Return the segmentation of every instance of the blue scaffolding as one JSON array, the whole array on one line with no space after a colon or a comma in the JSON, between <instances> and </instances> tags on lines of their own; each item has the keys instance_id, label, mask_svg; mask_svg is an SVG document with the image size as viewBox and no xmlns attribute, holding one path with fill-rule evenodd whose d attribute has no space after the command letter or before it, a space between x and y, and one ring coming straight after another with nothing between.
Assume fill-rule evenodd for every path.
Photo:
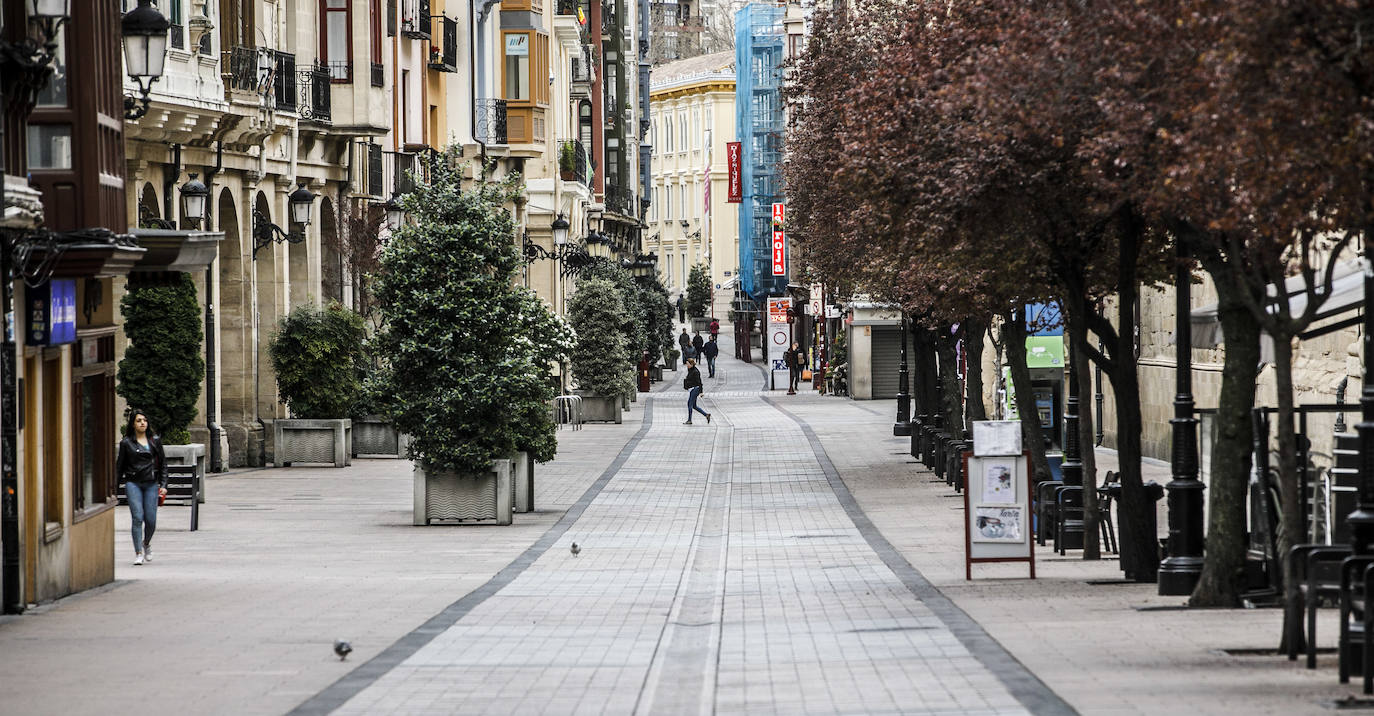
<instances>
[{"instance_id":1,"label":"blue scaffolding","mask_svg":"<svg viewBox=\"0 0 1374 716\"><path fill-rule=\"evenodd\" d=\"M772 276L771 251L771 211L773 203L783 201L781 170L784 118L781 94L782 74L780 67L784 59L784 8L774 5L749 4L736 13L736 135L741 143L741 180L743 195L739 210L739 274L741 290L757 303L770 294L782 294L788 278Z\"/></svg>"}]
</instances>

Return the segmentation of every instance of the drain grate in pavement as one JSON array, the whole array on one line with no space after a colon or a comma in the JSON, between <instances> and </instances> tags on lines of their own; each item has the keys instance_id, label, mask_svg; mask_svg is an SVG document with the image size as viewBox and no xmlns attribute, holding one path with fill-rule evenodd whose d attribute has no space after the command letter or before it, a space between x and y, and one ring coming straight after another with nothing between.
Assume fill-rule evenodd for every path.
<instances>
[{"instance_id":1,"label":"drain grate in pavement","mask_svg":"<svg viewBox=\"0 0 1374 716\"><path fill-rule=\"evenodd\" d=\"M1212 650L1212 653L1221 656L1246 657L1259 657L1286 656L1286 652L1272 647L1264 647L1260 648L1224 648ZM1318 654L1337 654L1337 649L1333 647L1319 647L1314 651Z\"/></svg>"},{"instance_id":2,"label":"drain grate in pavement","mask_svg":"<svg viewBox=\"0 0 1374 716\"><path fill-rule=\"evenodd\" d=\"M1359 698L1354 696L1348 697L1327 702L1321 702L1324 707L1335 710L1367 710L1374 709L1374 699Z\"/></svg>"}]
</instances>

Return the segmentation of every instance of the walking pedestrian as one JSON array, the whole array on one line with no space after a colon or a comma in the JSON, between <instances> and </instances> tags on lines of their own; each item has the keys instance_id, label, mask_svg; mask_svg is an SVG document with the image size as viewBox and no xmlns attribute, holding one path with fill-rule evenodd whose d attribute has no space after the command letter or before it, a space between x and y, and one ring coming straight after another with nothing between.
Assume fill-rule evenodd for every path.
<instances>
[{"instance_id":1,"label":"walking pedestrian","mask_svg":"<svg viewBox=\"0 0 1374 716\"><path fill-rule=\"evenodd\" d=\"M718 319L713 317L710 322L709 327L710 335L713 340L717 337L720 329L720 324Z\"/></svg>"},{"instance_id":2,"label":"walking pedestrian","mask_svg":"<svg viewBox=\"0 0 1374 716\"><path fill-rule=\"evenodd\" d=\"M712 335L709 340L704 345L702 350L707 361L709 372L709 377L715 377L715 361L719 351L716 335Z\"/></svg>"},{"instance_id":3,"label":"walking pedestrian","mask_svg":"<svg viewBox=\"0 0 1374 716\"><path fill-rule=\"evenodd\" d=\"M683 328L681 333L678 338L678 342L681 348L684 360L695 357L692 351L692 343L691 339L688 335L686 328Z\"/></svg>"},{"instance_id":4,"label":"walking pedestrian","mask_svg":"<svg viewBox=\"0 0 1374 716\"><path fill-rule=\"evenodd\" d=\"M804 359L798 343L794 342L789 350L784 352L784 362L789 371L789 380L788 395L795 395L799 379L801 368L801 364Z\"/></svg>"},{"instance_id":5,"label":"walking pedestrian","mask_svg":"<svg viewBox=\"0 0 1374 716\"><path fill-rule=\"evenodd\" d=\"M156 526L156 512L161 498L165 498L168 478L164 452L159 437L151 431L147 414L136 410L131 413L124 437L120 443L117 455L116 474L124 478L127 501L132 519L131 531L136 554L133 565L141 565L152 560L150 545Z\"/></svg>"},{"instance_id":6,"label":"walking pedestrian","mask_svg":"<svg viewBox=\"0 0 1374 716\"><path fill-rule=\"evenodd\" d=\"M688 403L687 419L684 424L689 425L693 424L693 410L704 415L708 424L711 420L711 414L705 411L696 404L703 391L703 385L699 370L696 366L696 360L688 359L685 364L688 368L687 375L684 380L684 389L688 391Z\"/></svg>"},{"instance_id":7,"label":"walking pedestrian","mask_svg":"<svg viewBox=\"0 0 1374 716\"><path fill-rule=\"evenodd\" d=\"M678 314L679 323L685 322L685 304L683 296L680 293L676 302L676 306Z\"/></svg>"},{"instance_id":8,"label":"walking pedestrian","mask_svg":"<svg viewBox=\"0 0 1374 716\"><path fill-rule=\"evenodd\" d=\"M701 358L702 354L701 352L705 341L701 335L700 331L696 331L692 340L693 352L693 357L699 359Z\"/></svg>"}]
</instances>

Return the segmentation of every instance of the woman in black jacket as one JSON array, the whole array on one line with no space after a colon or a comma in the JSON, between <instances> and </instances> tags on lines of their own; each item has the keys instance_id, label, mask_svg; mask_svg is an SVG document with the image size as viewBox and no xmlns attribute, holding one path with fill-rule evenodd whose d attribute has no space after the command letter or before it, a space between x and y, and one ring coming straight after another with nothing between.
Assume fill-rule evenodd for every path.
<instances>
[{"instance_id":1,"label":"woman in black jacket","mask_svg":"<svg viewBox=\"0 0 1374 716\"><path fill-rule=\"evenodd\" d=\"M687 419L683 424L692 425L693 410L704 415L709 425L712 416L697 405L697 400L702 392L702 379L695 360L689 359L685 363L688 369L684 382L684 389L688 390L688 410Z\"/></svg>"},{"instance_id":2,"label":"woman in black jacket","mask_svg":"<svg viewBox=\"0 0 1374 716\"><path fill-rule=\"evenodd\" d=\"M141 565L152 560L150 545L156 526L156 515L159 498L165 497L168 478L163 448L159 438L151 432L146 414L141 411L133 411L118 450L116 468L117 474L125 480L126 495L132 518L132 533L136 554L133 565Z\"/></svg>"}]
</instances>

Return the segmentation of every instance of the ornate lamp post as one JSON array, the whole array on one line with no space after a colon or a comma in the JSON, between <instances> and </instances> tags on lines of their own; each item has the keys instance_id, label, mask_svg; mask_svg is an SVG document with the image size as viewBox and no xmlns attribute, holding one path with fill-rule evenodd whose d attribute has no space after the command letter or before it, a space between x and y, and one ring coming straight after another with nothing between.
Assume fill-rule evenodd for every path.
<instances>
[{"instance_id":1,"label":"ornate lamp post","mask_svg":"<svg viewBox=\"0 0 1374 716\"><path fill-rule=\"evenodd\" d=\"M900 318L899 338L900 342L899 390L897 396L897 414L893 429L893 436L909 436L911 431L910 416L910 404L911 400L908 358L908 319L903 311Z\"/></svg>"},{"instance_id":2,"label":"ornate lamp post","mask_svg":"<svg viewBox=\"0 0 1374 716\"><path fill-rule=\"evenodd\" d=\"M298 180L298 188L288 196L289 208L288 214L292 231L287 231L270 222L267 217L255 210L253 214L253 233L254 237L253 258L255 259L258 251L274 242L286 241L292 243L299 243L305 239L304 227L310 224L315 195L306 188L305 182Z\"/></svg>"},{"instance_id":3,"label":"ornate lamp post","mask_svg":"<svg viewBox=\"0 0 1374 716\"><path fill-rule=\"evenodd\" d=\"M1160 563L1158 575L1158 594L1178 596L1191 594L1200 577L1203 561L1203 484L1198 478L1197 429L1191 385L1191 348L1190 315L1191 274L1189 256L1186 248L1181 245L1177 248L1178 264L1176 271L1176 379L1175 416L1170 422L1173 430L1172 479L1168 486L1169 556ZM1365 411L1374 410L1374 403L1368 403ZM1372 401L1374 397L1366 387L1366 393ZM1367 293L1369 279L1366 272Z\"/></svg>"},{"instance_id":4,"label":"ornate lamp post","mask_svg":"<svg viewBox=\"0 0 1374 716\"><path fill-rule=\"evenodd\" d=\"M209 188L197 178L198 173L190 173L188 181L181 187L180 192L182 207L182 217L192 222L198 227L205 218L209 194Z\"/></svg>"},{"instance_id":5,"label":"ornate lamp post","mask_svg":"<svg viewBox=\"0 0 1374 716\"><path fill-rule=\"evenodd\" d=\"M1085 486L1083 480L1083 465L1081 459L1081 446L1079 438L1079 384L1075 361L1079 357L1075 355L1070 361L1069 383L1064 415L1063 458L1061 468L1062 480L1065 487L1078 487L1084 489L1095 489L1091 486ZM1082 549L1084 537L1084 522L1081 510L1083 502L1082 491L1067 491L1065 495L1065 507L1078 509L1076 519L1070 519L1063 517L1063 539L1056 539L1056 549L1062 553L1069 549Z\"/></svg>"},{"instance_id":6,"label":"ornate lamp post","mask_svg":"<svg viewBox=\"0 0 1374 716\"><path fill-rule=\"evenodd\" d=\"M1364 293L1363 346L1364 375L1360 400L1361 408L1361 420L1356 426L1360 444L1359 464L1360 468L1360 483L1356 510L1346 518L1350 526L1352 547L1355 554L1366 555L1374 553L1374 313L1368 309L1374 305L1374 264L1367 248L1364 258Z\"/></svg>"}]
</instances>

